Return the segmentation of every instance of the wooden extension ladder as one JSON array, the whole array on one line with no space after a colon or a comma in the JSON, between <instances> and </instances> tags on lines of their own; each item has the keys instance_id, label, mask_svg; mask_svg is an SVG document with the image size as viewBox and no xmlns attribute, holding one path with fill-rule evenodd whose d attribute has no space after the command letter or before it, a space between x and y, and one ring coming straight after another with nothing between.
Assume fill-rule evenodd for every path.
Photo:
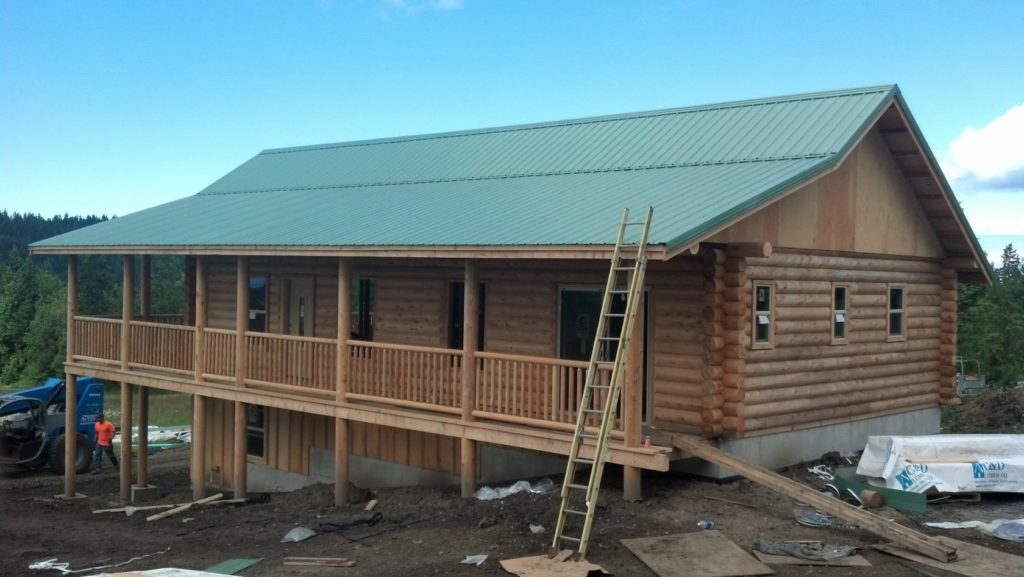
<instances>
[{"instance_id":1,"label":"wooden extension ladder","mask_svg":"<svg viewBox=\"0 0 1024 577\"><path fill-rule=\"evenodd\" d=\"M643 221L629 221L629 209L624 210L614 250L582 396L578 409L577 421L561 492L561 502L551 552L557 554L565 541L576 547L576 559L582 559L586 552L599 492L610 433L616 418L622 383L625 377L625 365L639 303L642 294L647 260L646 253L648 233L653 209L648 207ZM579 466L590 467L586 485L576 481ZM624 312L613 312L614 298L626 298ZM597 374L610 366L611 372L606 385L602 384ZM567 518L574 518L575 535L566 535ZM592 447L592 458L581 457L582 446ZM614 321L622 321L617 335L613 329ZM635 228L639 227L639 239L630 241L627 237L636 237ZM600 423L596 430L588 425L598 419Z\"/></svg>"}]
</instances>

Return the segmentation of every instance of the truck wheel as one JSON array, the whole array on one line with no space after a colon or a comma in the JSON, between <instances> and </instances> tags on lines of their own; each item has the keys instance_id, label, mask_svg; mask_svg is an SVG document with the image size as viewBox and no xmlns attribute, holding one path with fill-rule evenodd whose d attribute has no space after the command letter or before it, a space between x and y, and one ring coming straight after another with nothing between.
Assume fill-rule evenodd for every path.
<instances>
[{"instance_id":1,"label":"truck wheel","mask_svg":"<svg viewBox=\"0 0 1024 577\"><path fill-rule=\"evenodd\" d=\"M78 434L76 440L76 452L75 469L77 473L83 473L88 470L92 456L91 446L88 439L85 435ZM52 471L59 475L64 475L65 435L61 435L52 445L49 457L49 463Z\"/></svg>"}]
</instances>

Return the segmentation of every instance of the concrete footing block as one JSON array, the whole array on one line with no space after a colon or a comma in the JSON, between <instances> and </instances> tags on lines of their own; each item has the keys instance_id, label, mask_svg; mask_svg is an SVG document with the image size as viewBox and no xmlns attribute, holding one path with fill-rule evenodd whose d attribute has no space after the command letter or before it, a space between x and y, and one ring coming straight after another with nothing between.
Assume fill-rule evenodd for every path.
<instances>
[{"instance_id":1,"label":"concrete footing block","mask_svg":"<svg viewBox=\"0 0 1024 577\"><path fill-rule=\"evenodd\" d=\"M75 492L74 496L69 496L62 494L54 495L54 498L58 500L77 500L86 498L85 494Z\"/></svg>"}]
</instances>

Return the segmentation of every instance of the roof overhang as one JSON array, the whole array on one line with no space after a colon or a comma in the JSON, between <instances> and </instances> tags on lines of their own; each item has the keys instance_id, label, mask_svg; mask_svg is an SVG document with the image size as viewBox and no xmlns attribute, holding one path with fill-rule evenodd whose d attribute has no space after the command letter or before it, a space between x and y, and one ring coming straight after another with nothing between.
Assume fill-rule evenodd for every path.
<instances>
[{"instance_id":1,"label":"roof overhang","mask_svg":"<svg viewBox=\"0 0 1024 577\"><path fill-rule=\"evenodd\" d=\"M214 246L180 246L134 245L108 246L50 246L30 247L30 253L36 255L182 255L227 256L310 257L425 258L508 259L576 259L609 260L614 252L614 245L584 245L536 246L525 245L473 246L377 246L355 247L234 245ZM665 245L648 245L647 254L649 260L668 260L670 257Z\"/></svg>"}]
</instances>

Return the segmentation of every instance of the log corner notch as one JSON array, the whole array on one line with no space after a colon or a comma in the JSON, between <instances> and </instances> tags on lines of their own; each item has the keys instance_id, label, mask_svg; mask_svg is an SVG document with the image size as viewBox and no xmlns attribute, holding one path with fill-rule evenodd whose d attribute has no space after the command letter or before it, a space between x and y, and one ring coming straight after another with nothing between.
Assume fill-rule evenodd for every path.
<instances>
[{"instance_id":1,"label":"log corner notch","mask_svg":"<svg viewBox=\"0 0 1024 577\"><path fill-rule=\"evenodd\" d=\"M771 255L771 244L766 242L757 246L729 245L724 252L725 259L722 265L724 272L721 282L715 284L721 287L723 318L723 330L721 334L723 360L721 366L722 394L723 400L721 425L723 430L722 436L733 438L743 438L745 430L745 398L744 375L746 350L749 343L749 331L751 315L751 285L746 273L748 257L737 254L743 252L748 254Z\"/></svg>"},{"instance_id":2,"label":"log corner notch","mask_svg":"<svg viewBox=\"0 0 1024 577\"><path fill-rule=\"evenodd\" d=\"M928 536L859 508L761 467L746 462L717 448L704 440L689 436L675 435L672 439L673 446L687 454L728 468L742 476L775 491L806 503L820 510L857 525L882 537L889 539L910 550L941 562L951 562L957 560L957 550L934 537Z\"/></svg>"},{"instance_id":3,"label":"log corner notch","mask_svg":"<svg viewBox=\"0 0 1024 577\"><path fill-rule=\"evenodd\" d=\"M959 405L960 401L955 390L958 308L958 270L948 262L944 262L941 272L940 335L940 346L939 369L940 381L938 387L939 397L941 405Z\"/></svg>"},{"instance_id":4,"label":"log corner notch","mask_svg":"<svg viewBox=\"0 0 1024 577\"><path fill-rule=\"evenodd\" d=\"M722 337L725 331L724 289L725 263L727 258L724 252L718 249L711 249L702 252L705 280L705 307L703 312L704 338L704 357L701 416L703 433L707 437L720 437L723 432L722 420L724 415L722 409L724 403L723 390L723 369L725 341Z\"/></svg>"}]
</instances>

